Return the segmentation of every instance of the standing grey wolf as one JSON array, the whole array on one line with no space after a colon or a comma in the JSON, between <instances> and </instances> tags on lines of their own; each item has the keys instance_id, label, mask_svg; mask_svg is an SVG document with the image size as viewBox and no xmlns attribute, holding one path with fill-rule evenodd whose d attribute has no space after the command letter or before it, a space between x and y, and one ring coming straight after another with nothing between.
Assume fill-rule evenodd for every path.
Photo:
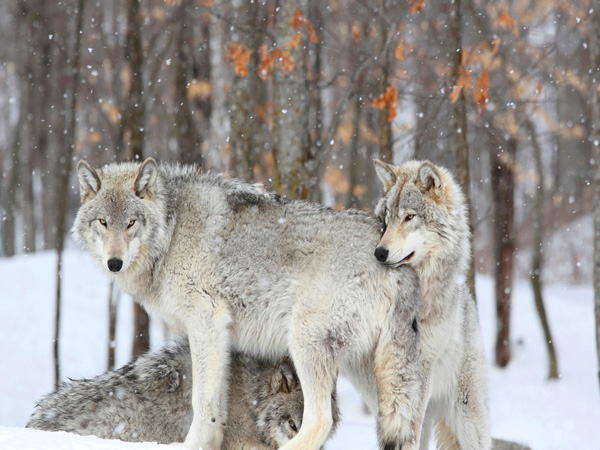
<instances>
[{"instance_id":1,"label":"standing grey wolf","mask_svg":"<svg viewBox=\"0 0 600 450\"><path fill-rule=\"evenodd\" d=\"M331 396L339 370L346 373L377 417L378 438L382 449L417 450L424 413L418 343L419 286L413 269L384 267L373 258L373 251L382 234L380 220L355 211L340 212L307 202L290 201L254 186L213 174L201 174L192 166L159 165L151 157L142 163L111 164L96 170L83 160L77 165L82 203L73 226L74 235L123 290L139 300L146 309L157 310L184 330L189 338L192 358L192 424L183 444L191 448L219 449L223 438L222 423L226 422L229 349L273 360L290 354L302 386L305 407L300 431L282 450L312 450L320 448L329 434L333 422Z\"/></svg>"},{"instance_id":2,"label":"standing grey wolf","mask_svg":"<svg viewBox=\"0 0 600 450\"><path fill-rule=\"evenodd\" d=\"M375 159L376 171L384 186L384 195L376 207L375 213L384 223L385 231L375 250L375 256L385 267L396 268L410 266L417 272L421 288L420 323L421 338L420 347L420 361L426 392L427 409L421 437L421 449L427 449L433 425L437 427L438 444L444 449L485 450L490 448L486 363L474 300L463 282L471 255L465 200L460 187L445 168L435 166L429 162L410 161L400 166L393 166Z\"/></svg>"},{"instance_id":3,"label":"standing grey wolf","mask_svg":"<svg viewBox=\"0 0 600 450\"><path fill-rule=\"evenodd\" d=\"M192 420L191 394L192 390L191 357L187 340L178 339L156 352L143 355L120 369L102 375L90 380L80 380L61 384L57 392L45 396L36 407L27 427L51 431L67 431L82 435L93 435L106 439L118 439L134 442L153 441L165 444L184 439ZM224 428L223 448L230 450L254 449L259 450L276 449L293 438L301 427L303 410L303 400L301 388L291 361L286 357L275 365L233 352L231 362L228 421ZM335 427L340 418L337 405L332 395L332 407Z\"/></svg>"}]
</instances>

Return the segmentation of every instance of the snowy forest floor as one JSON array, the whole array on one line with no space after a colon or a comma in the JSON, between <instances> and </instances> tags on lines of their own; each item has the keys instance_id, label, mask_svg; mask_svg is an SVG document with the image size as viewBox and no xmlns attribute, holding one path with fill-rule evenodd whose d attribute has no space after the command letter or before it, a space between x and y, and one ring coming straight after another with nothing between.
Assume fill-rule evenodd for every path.
<instances>
[{"instance_id":1,"label":"snowy forest floor","mask_svg":"<svg viewBox=\"0 0 600 450\"><path fill-rule=\"evenodd\" d=\"M492 365L495 330L493 280L486 276L477 276L477 292L481 324L490 366L492 436L530 445L534 450L599 449L600 400L598 385L594 335L593 294L591 286L546 285L544 293L559 360L560 381L546 381L547 363L541 327L536 314L530 286L525 282L516 282L513 291L511 342L513 357L508 369L500 370ZM39 398L53 389L54 277L56 258L54 252L0 259L0 375L0 449L140 449L159 448L153 444L118 444L94 438L22 429ZM101 374L106 369L108 328L108 280L88 255L70 248L65 255L61 341L61 367L63 379L89 377ZM337 388L343 419L335 437L325 445L328 450L377 448L373 416L363 413L361 400L347 380L341 377ZM123 296L120 304L116 347L117 365L121 366L129 360L132 338L132 310L130 297ZM154 326L152 332L153 345L159 345L163 327Z\"/></svg>"}]
</instances>

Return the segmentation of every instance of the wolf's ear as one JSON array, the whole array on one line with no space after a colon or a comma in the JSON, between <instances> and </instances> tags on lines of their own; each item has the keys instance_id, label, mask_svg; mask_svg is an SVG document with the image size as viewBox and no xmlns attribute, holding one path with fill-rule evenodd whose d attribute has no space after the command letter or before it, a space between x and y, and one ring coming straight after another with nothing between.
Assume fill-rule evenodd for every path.
<instances>
[{"instance_id":1,"label":"wolf's ear","mask_svg":"<svg viewBox=\"0 0 600 450\"><path fill-rule=\"evenodd\" d=\"M394 184L396 180L396 174L394 170L392 165L386 163L378 159L374 159L373 161L375 168L377 174L383 184L384 190L385 194Z\"/></svg>"},{"instance_id":2,"label":"wolf's ear","mask_svg":"<svg viewBox=\"0 0 600 450\"><path fill-rule=\"evenodd\" d=\"M274 366L270 379L270 388L271 394L284 393L289 393L295 390L298 384L298 380L291 362L286 358Z\"/></svg>"},{"instance_id":3,"label":"wolf's ear","mask_svg":"<svg viewBox=\"0 0 600 450\"><path fill-rule=\"evenodd\" d=\"M420 188L423 193L427 193L440 195L443 183L442 179L438 171L432 163L428 161L424 161L419 168L417 177L415 184Z\"/></svg>"},{"instance_id":4,"label":"wolf's ear","mask_svg":"<svg viewBox=\"0 0 600 450\"><path fill-rule=\"evenodd\" d=\"M158 171L157 164L153 158L149 157L144 162L139 170L138 176L135 181L135 193L138 197L143 198L149 195L152 196L156 193L156 183Z\"/></svg>"},{"instance_id":5,"label":"wolf's ear","mask_svg":"<svg viewBox=\"0 0 600 450\"><path fill-rule=\"evenodd\" d=\"M100 178L96 170L89 165L85 160L80 160L77 166L78 177L80 189L80 193L82 204L86 202L96 195L100 188L101 184Z\"/></svg>"}]
</instances>

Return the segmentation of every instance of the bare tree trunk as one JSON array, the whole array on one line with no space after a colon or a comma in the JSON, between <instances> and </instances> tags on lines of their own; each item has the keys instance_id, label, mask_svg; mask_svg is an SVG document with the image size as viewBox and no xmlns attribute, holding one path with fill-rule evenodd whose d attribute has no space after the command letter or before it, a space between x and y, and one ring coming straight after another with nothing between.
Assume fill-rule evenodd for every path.
<instances>
[{"instance_id":1,"label":"bare tree trunk","mask_svg":"<svg viewBox=\"0 0 600 450\"><path fill-rule=\"evenodd\" d=\"M233 175L248 183L253 180L253 154L256 148L256 143L255 139L257 122L256 113L256 107L259 100L260 90L258 85L259 81L257 75L257 52L253 51L251 55L247 74L243 77L237 74L233 75L231 94L230 119L231 126L230 145L230 159L229 168ZM259 41L258 19L258 2L241 2L236 9L237 22L243 30L248 30L241 44L250 49L257 49Z\"/></svg>"},{"instance_id":2,"label":"bare tree trunk","mask_svg":"<svg viewBox=\"0 0 600 450\"><path fill-rule=\"evenodd\" d=\"M56 294L55 328L54 345L55 379L55 389L57 389L60 381L59 343L61 308L62 260L65 236L65 227L69 193L69 178L71 171L75 140L77 113L77 94L80 82L80 71L79 66L81 45L83 29L84 0L79 0L77 5L73 35L73 46L71 94L69 105L70 118L65 134L65 143L62 162L57 169L58 176L56 193L59 200L58 204L57 227L57 247Z\"/></svg>"},{"instance_id":3,"label":"bare tree trunk","mask_svg":"<svg viewBox=\"0 0 600 450\"><path fill-rule=\"evenodd\" d=\"M469 218L470 243L471 253L473 250L473 242L472 207L470 191L470 179L469 156L467 136L467 106L464 91L461 91L458 99L452 106L452 124L451 128L453 134L452 145L456 160L457 176L463 192L468 208ZM449 23L450 47L452 58L452 69L455 82L458 78L461 65L462 52L461 7L461 0L454 0L450 5L451 18ZM472 254L470 258L467 276L467 284L473 298L476 302L475 289L475 272Z\"/></svg>"},{"instance_id":4,"label":"bare tree trunk","mask_svg":"<svg viewBox=\"0 0 600 450\"><path fill-rule=\"evenodd\" d=\"M201 167L203 167L202 140L195 126L188 94L188 87L191 81L190 73L193 62L192 44L192 32L193 26L188 17L193 6L190 0L184 0L179 7L179 30L177 38L177 53L174 66L175 85L174 89L175 117L175 133L178 145L178 151L181 162L190 164L195 163Z\"/></svg>"},{"instance_id":5,"label":"bare tree trunk","mask_svg":"<svg viewBox=\"0 0 600 450\"><path fill-rule=\"evenodd\" d=\"M43 10L43 5L37 1L33 2L22 0L18 4L19 54L18 58L19 74L21 82L20 88L21 100L20 104L22 117L21 126L17 131L20 135L17 141L18 150L15 154L15 158L21 158L18 166L20 170L19 181L22 196L21 203L21 209L23 213L23 224L22 228L23 248L25 252L36 252L36 223L34 209L33 177L35 154L35 139L36 121L41 120L38 109L36 89L38 82L38 57L37 53L40 49L38 44L40 21L39 10Z\"/></svg>"},{"instance_id":6,"label":"bare tree trunk","mask_svg":"<svg viewBox=\"0 0 600 450\"><path fill-rule=\"evenodd\" d=\"M542 326L549 359L549 366L548 379L557 379L559 375L558 364L553 340L546 312L542 294L542 283L541 278L543 263L543 238L544 234L543 221L544 188L545 184L544 179L544 172L542 164L541 149L536 134L535 128L531 120L527 119L525 125L533 147L537 178L535 200L535 215L536 221L535 228L534 241L532 247L532 261L531 282L535 300L536 308L541 321Z\"/></svg>"},{"instance_id":7,"label":"bare tree trunk","mask_svg":"<svg viewBox=\"0 0 600 450\"><path fill-rule=\"evenodd\" d=\"M17 149L20 129L23 116L21 112L10 146L10 150L12 154L12 166L7 177L6 189L4 190L2 219L0 222L2 229L2 248L4 256L14 256L16 252L15 231L16 209L17 191L19 183L19 159Z\"/></svg>"},{"instance_id":8,"label":"bare tree trunk","mask_svg":"<svg viewBox=\"0 0 600 450\"><path fill-rule=\"evenodd\" d=\"M128 150L129 158L136 160L142 160L143 154L145 119L145 105L143 96L142 82L143 52L141 40L141 26L142 20L139 0L128 0L126 5L128 21L126 57L129 61L131 74L131 82L125 114L125 135L129 142L125 146ZM134 334L132 354L133 358L145 352L149 349L149 317L136 300L134 304Z\"/></svg>"},{"instance_id":9,"label":"bare tree trunk","mask_svg":"<svg viewBox=\"0 0 600 450\"><path fill-rule=\"evenodd\" d=\"M504 367L510 362L510 305L512 282L512 271L514 247L514 177L513 168L517 142L512 136L506 143L505 148L493 151L491 157L491 182L495 200L493 236L496 264L495 270L497 317L497 334L495 350L496 362L500 367Z\"/></svg>"},{"instance_id":10,"label":"bare tree trunk","mask_svg":"<svg viewBox=\"0 0 600 450\"><path fill-rule=\"evenodd\" d=\"M590 36L591 81L590 85L592 100L593 144L594 173L593 186L594 191L593 202L594 237L594 305L596 328L596 340L597 358L599 367L598 376L600 385L600 0L594 0L592 3L593 12L589 26Z\"/></svg>"},{"instance_id":11,"label":"bare tree trunk","mask_svg":"<svg viewBox=\"0 0 600 450\"><path fill-rule=\"evenodd\" d=\"M273 83L274 108L273 117L273 152L274 160L273 189L277 192L288 197L304 199L308 198L311 186L314 182L311 178L312 173L311 166L316 164L310 146L308 124L309 102L308 83L306 75L307 46L302 42L291 52L295 62L295 68L290 72L280 69L273 70ZM304 14L308 13L308 0L300 0L296 2L280 1L275 18L275 35L277 43L277 48L285 49L285 43L295 32L290 23L295 12L299 9Z\"/></svg>"}]
</instances>

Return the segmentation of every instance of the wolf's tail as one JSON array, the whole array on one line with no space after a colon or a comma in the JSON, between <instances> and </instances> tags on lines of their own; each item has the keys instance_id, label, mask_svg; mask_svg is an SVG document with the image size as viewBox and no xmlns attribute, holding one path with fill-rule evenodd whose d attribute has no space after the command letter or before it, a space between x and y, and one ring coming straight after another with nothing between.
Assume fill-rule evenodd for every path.
<instances>
[{"instance_id":1,"label":"wolf's tail","mask_svg":"<svg viewBox=\"0 0 600 450\"><path fill-rule=\"evenodd\" d=\"M190 349L186 338L178 338L158 351L140 356L134 361L115 371L106 373L92 379L77 380L61 384L56 392L44 396L37 405L26 427L50 431L66 431L84 435L93 435L107 439L120 439L126 441L155 441L163 444L184 440L192 420L191 397L192 377Z\"/></svg>"}]
</instances>

